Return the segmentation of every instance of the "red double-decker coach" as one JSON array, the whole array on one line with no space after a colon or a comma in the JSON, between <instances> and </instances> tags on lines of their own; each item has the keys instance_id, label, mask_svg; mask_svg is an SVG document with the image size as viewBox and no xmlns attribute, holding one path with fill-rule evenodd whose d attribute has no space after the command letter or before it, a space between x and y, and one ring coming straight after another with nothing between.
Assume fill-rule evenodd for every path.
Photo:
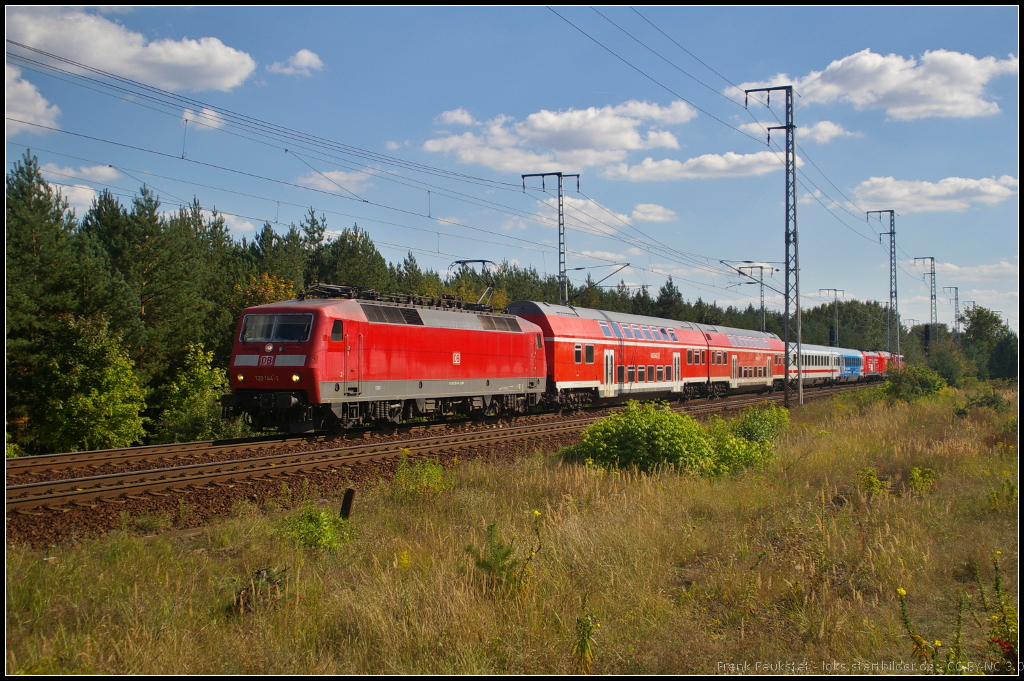
<instances>
[{"instance_id":1,"label":"red double-decker coach","mask_svg":"<svg viewBox=\"0 0 1024 681\"><path fill-rule=\"evenodd\" d=\"M577 407L597 399L633 396L640 398L711 395L732 391L770 390L782 384L783 343L775 334L530 301L519 301L510 305L507 311L535 324L543 330L547 365L548 393L564 406Z\"/></svg>"}]
</instances>

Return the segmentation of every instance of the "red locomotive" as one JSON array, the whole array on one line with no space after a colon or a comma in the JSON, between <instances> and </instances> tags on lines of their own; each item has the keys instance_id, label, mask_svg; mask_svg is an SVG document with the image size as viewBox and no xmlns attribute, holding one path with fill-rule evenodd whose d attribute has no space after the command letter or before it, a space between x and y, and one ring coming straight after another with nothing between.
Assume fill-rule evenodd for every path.
<instances>
[{"instance_id":1,"label":"red locomotive","mask_svg":"<svg viewBox=\"0 0 1024 681\"><path fill-rule=\"evenodd\" d=\"M293 432L347 427L381 419L395 423L420 415L523 413L540 402L546 388L546 368L540 329L528 321L448 298L428 299L409 296L365 295L349 287L318 285L296 300L247 308L240 318L231 358L230 381L233 394L221 397L226 415L245 414L255 429L277 427Z\"/></svg>"}]
</instances>

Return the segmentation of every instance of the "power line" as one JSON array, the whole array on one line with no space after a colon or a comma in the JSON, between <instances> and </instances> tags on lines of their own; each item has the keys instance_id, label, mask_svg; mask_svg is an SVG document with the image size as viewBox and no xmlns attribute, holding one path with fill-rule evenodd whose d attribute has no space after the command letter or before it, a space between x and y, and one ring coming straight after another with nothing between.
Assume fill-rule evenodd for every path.
<instances>
[{"instance_id":1,"label":"power line","mask_svg":"<svg viewBox=\"0 0 1024 681\"><path fill-rule=\"evenodd\" d=\"M118 75L8 39L7 43L79 69L107 78L136 89L132 90L109 83L104 83L93 78L70 72L25 56L7 52L8 56L36 64L43 68L52 69L76 78L82 78L101 86L118 90L155 101L159 97L200 109L206 109L217 114L219 119L268 136L277 136L300 141L388 164L463 181L473 181L515 189L517 185L451 171L394 157L338 142L258 119Z\"/></svg>"},{"instance_id":2,"label":"power line","mask_svg":"<svg viewBox=\"0 0 1024 681\"><path fill-rule=\"evenodd\" d=\"M642 70L624 58L560 14L549 6L547 8L553 13L585 36L631 68L638 72L646 78L676 97L723 125L757 142L760 142L756 138L728 123L700 107L694 104Z\"/></svg>"}]
</instances>

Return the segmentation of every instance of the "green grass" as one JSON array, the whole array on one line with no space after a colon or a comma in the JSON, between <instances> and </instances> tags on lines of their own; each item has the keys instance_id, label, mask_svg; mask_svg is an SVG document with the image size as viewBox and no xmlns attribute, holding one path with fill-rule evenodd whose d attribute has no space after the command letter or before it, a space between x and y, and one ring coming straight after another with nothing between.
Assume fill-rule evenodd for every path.
<instances>
[{"instance_id":1,"label":"green grass","mask_svg":"<svg viewBox=\"0 0 1024 681\"><path fill-rule=\"evenodd\" d=\"M241 504L233 516L192 534L140 536L167 519L149 521L73 547L39 551L8 546L6 672L127 674L496 673L700 673L723 671L719 663L806 663L819 672L822 660L851 665L915 660L913 642L905 630L896 588L903 588L913 627L929 640L953 641L959 593L978 596L978 578L992 599L993 551L1002 550L1002 583L1017 604L1017 483L1016 392L1002 390L1013 412L976 405L961 419L953 410L966 396L950 391L911 403L864 400L819 402L795 411L766 468L723 477L609 470L564 462L551 451L506 464L463 462L449 474L411 463L407 479L362 490L348 524L334 526L338 500L283 513ZM964 611L963 655L978 662L992 655L969 611ZM500 589L467 546L489 565L520 571ZM873 494L865 489L859 471L868 470L889 485ZM919 483L924 470L934 472L926 489Z\"/></svg>"}]
</instances>

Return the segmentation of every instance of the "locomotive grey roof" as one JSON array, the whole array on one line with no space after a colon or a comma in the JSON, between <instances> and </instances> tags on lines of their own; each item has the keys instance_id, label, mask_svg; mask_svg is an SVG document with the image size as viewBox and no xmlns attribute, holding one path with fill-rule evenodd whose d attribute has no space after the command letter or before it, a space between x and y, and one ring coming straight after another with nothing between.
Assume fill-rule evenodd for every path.
<instances>
[{"instance_id":1,"label":"locomotive grey roof","mask_svg":"<svg viewBox=\"0 0 1024 681\"><path fill-rule=\"evenodd\" d=\"M422 325L428 327L474 330L503 331L521 333L522 329L516 317L510 314L506 314L448 307L437 307L381 301L371 301L355 299L312 299L283 301L258 307L282 307L349 308L357 304L371 323Z\"/></svg>"},{"instance_id":2,"label":"locomotive grey roof","mask_svg":"<svg viewBox=\"0 0 1024 681\"><path fill-rule=\"evenodd\" d=\"M542 315L573 317L581 319L603 320L626 323L700 331L706 333L718 333L742 336L780 340L776 334L752 330L651 317L624 313L598 310L531 301L515 301L506 308L507 313L523 316Z\"/></svg>"}]
</instances>

